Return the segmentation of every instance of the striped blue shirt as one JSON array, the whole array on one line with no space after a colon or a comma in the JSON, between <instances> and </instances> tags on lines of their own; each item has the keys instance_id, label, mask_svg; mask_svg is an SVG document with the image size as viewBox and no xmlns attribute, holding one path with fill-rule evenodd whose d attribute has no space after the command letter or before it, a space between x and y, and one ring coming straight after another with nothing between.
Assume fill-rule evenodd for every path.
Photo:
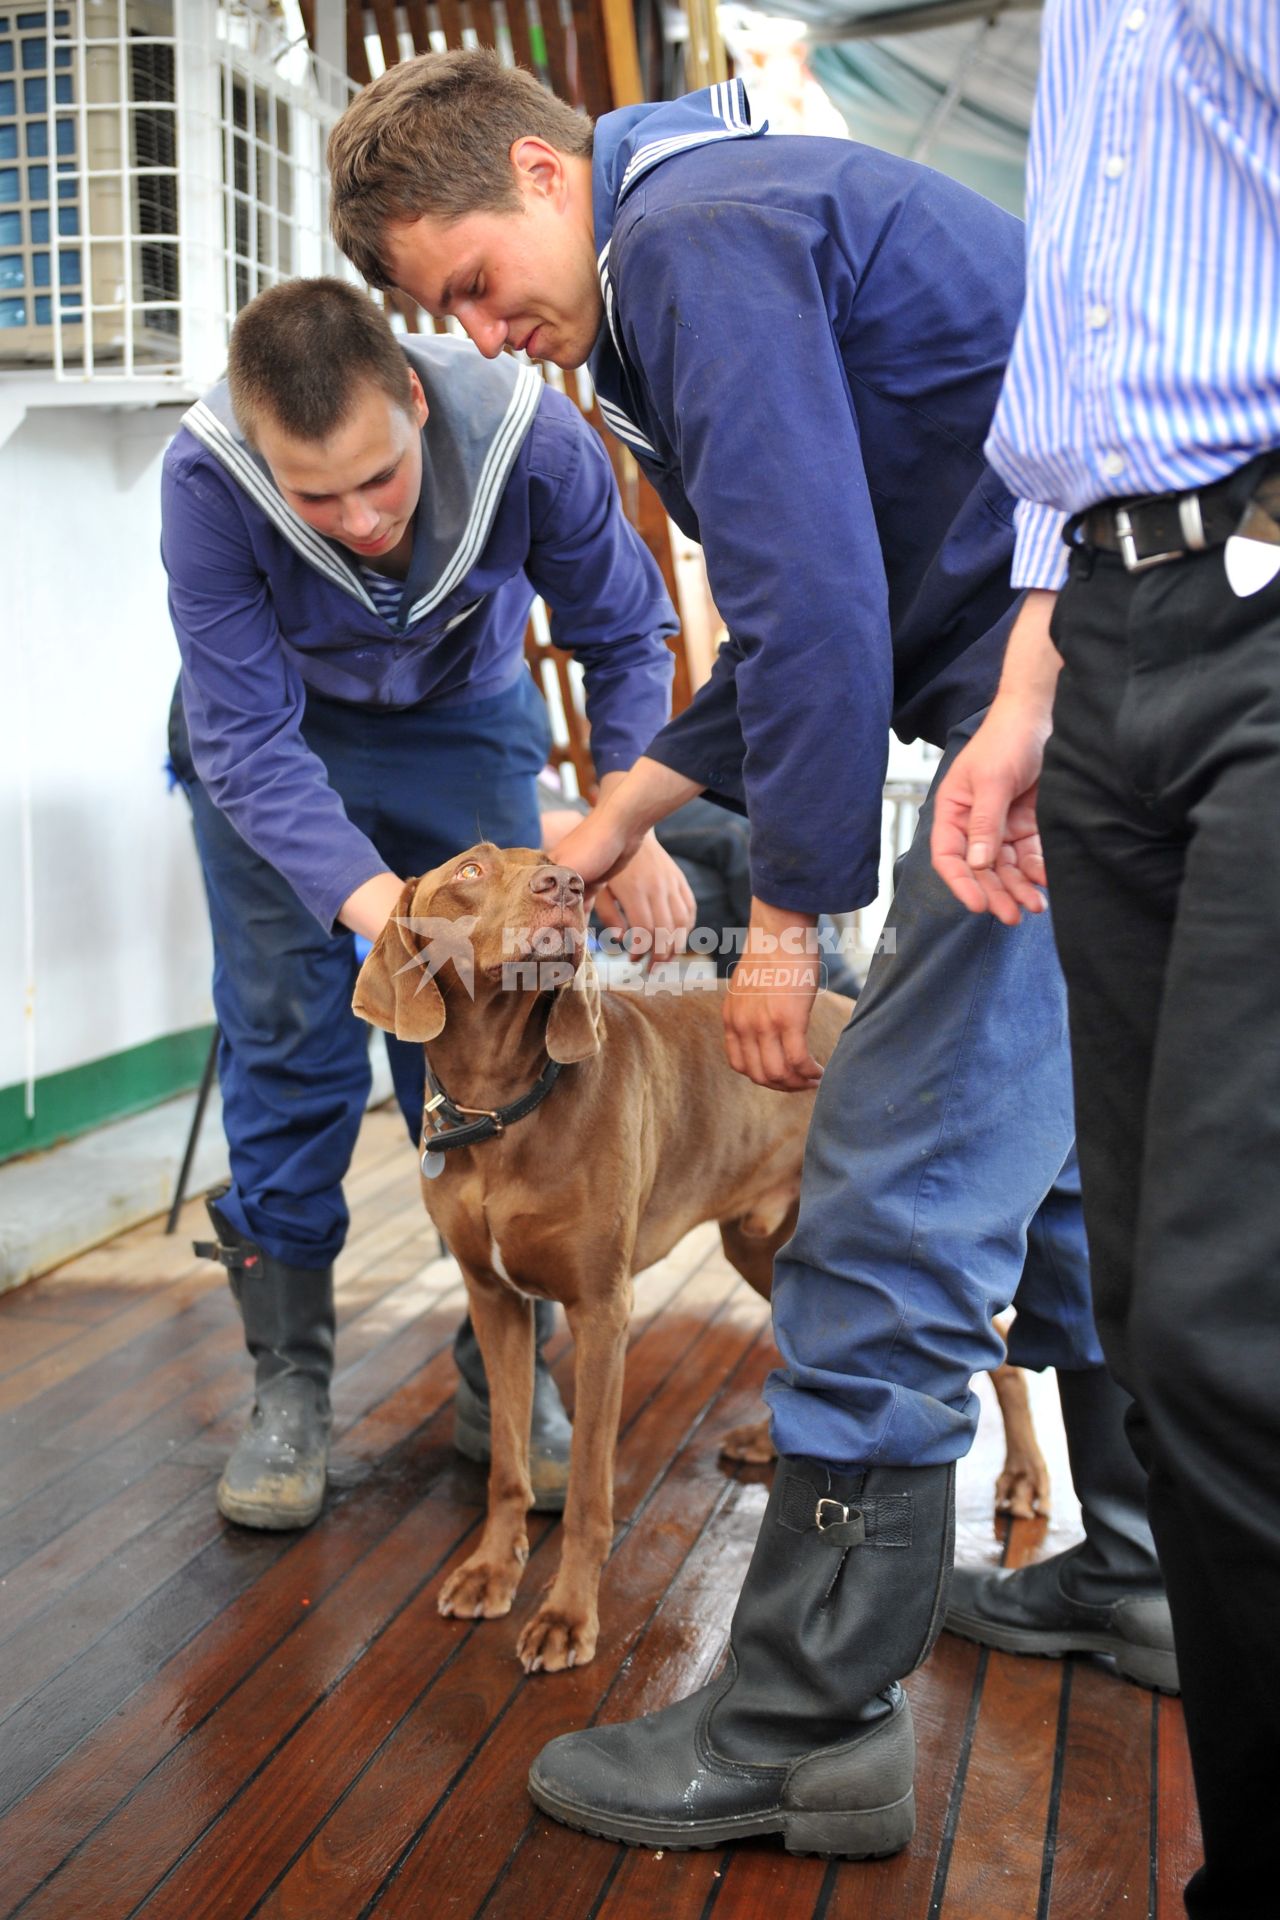
<instances>
[{"instance_id":1,"label":"striped blue shirt","mask_svg":"<svg viewBox=\"0 0 1280 1920\"><path fill-rule=\"evenodd\" d=\"M1105 498L1182 490L1209 483L1280 442L1280 4L1275 0L1046 0L1041 75L1029 155L1027 300L985 452L1020 501L1013 581L1020 586L1056 587L1066 573L1061 518Z\"/></svg>"},{"instance_id":2,"label":"striped blue shirt","mask_svg":"<svg viewBox=\"0 0 1280 1920\"><path fill-rule=\"evenodd\" d=\"M385 574L363 563L359 563L358 572L378 613L388 625L395 626L398 622L401 603L404 595L405 584L403 580Z\"/></svg>"}]
</instances>

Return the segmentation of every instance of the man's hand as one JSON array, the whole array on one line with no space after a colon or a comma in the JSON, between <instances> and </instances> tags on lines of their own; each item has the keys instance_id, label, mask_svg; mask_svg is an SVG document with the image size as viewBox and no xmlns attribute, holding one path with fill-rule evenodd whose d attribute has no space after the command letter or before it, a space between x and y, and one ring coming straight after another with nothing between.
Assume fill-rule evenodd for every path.
<instances>
[{"instance_id":1,"label":"man's hand","mask_svg":"<svg viewBox=\"0 0 1280 1920\"><path fill-rule=\"evenodd\" d=\"M594 904L605 924L644 930L651 938L654 958L661 960L681 951L696 912L692 895L677 866L656 842L649 828L701 790L694 783L655 761L642 757L630 771L607 774L601 782L600 803L554 847L556 861L581 873L589 896L609 881L609 889L600 892Z\"/></svg>"},{"instance_id":2,"label":"man's hand","mask_svg":"<svg viewBox=\"0 0 1280 1920\"><path fill-rule=\"evenodd\" d=\"M696 902L681 870L650 832L642 838L637 852L596 893L593 907L603 925L621 931L640 930L648 937L631 945L638 951L651 954L655 962L666 960L683 951L696 914ZM595 850L589 837L577 838L586 821L595 818L556 808L542 815L544 848L561 864L584 870L572 855L585 844L588 859ZM598 843L601 857L606 857L611 843L608 836Z\"/></svg>"},{"instance_id":3,"label":"man's hand","mask_svg":"<svg viewBox=\"0 0 1280 1920\"><path fill-rule=\"evenodd\" d=\"M732 976L724 1005L726 1048L731 1066L759 1085L785 1091L812 1091L823 1071L809 1049L807 1032L819 982L820 955L812 935L817 915L797 913L754 900L744 952Z\"/></svg>"},{"instance_id":4,"label":"man's hand","mask_svg":"<svg viewBox=\"0 0 1280 1920\"><path fill-rule=\"evenodd\" d=\"M1048 625L1055 595L1038 591L1029 594L1012 632L1001 687L984 722L946 774L935 799L931 846L934 868L964 906L974 913L989 911L1004 925L1015 926L1024 912L1043 912L1046 874L1035 814L1038 781L1051 722L1053 692L1061 663L1049 636Z\"/></svg>"},{"instance_id":5,"label":"man's hand","mask_svg":"<svg viewBox=\"0 0 1280 1920\"><path fill-rule=\"evenodd\" d=\"M696 919L696 902L680 868L651 832L645 836L636 855L596 894L595 911L604 925L648 937L621 942L628 951L640 954L648 951L656 964L684 952L688 934Z\"/></svg>"},{"instance_id":6,"label":"man's hand","mask_svg":"<svg viewBox=\"0 0 1280 1920\"><path fill-rule=\"evenodd\" d=\"M557 863L571 868L581 874L589 895L622 869L637 850L644 836L630 833L626 820L611 813L606 803L602 801L592 812L578 818L569 832L559 839L548 833L547 818L543 820L544 844Z\"/></svg>"},{"instance_id":7,"label":"man's hand","mask_svg":"<svg viewBox=\"0 0 1280 1920\"><path fill-rule=\"evenodd\" d=\"M1005 925L1017 925L1023 910L1034 914L1044 910L1046 875L1034 809L1044 742L1020 715L1001 712L998 703L947 773L935 799L931 847L934 868L964 906L974 913L989 911Z\"/></svg>"}]
</instances>

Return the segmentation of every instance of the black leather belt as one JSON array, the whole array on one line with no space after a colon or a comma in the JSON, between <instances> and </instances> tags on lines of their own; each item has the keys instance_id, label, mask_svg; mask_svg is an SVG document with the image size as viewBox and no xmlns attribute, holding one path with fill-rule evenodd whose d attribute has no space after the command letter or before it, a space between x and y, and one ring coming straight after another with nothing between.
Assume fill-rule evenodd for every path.
<instances>
[{"instance_id":1,"label":"black leather belt","mask_svg":"<svg viewBox=\"0 0 1280 1920\"><path fill-rule=\"evenodd\" d=\"M1176 494L1108 501L1073 517L1064 533L1069 545L1119 552L1127 571L1137 572L1224 544L1237 531L1245 506L1251 501L1271 516L1280 514L1280 470L1272 462L1254 487L1242 490L1240 473L1205 488Z\"/></svg>"}]
</instances>

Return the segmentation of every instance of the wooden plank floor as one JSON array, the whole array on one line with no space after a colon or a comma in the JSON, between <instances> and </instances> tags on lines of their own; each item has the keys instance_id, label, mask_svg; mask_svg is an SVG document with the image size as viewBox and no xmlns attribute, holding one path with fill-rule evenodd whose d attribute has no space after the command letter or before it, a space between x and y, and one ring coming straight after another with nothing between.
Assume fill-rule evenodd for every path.
<instances>
[{"instance_id":1,"label":"wooden plank floor","mask_svg":"<svg viewBox=\"0 0 1280 1920\"><path fill-rule=\"evenodd\" d=\"M1019 1661L948 1638L909 1684L921 1750L917 1839L899 1859L864 1866L792 1859L765 1842L697 1855L620 1850L544 1821L523 1793L530 1759L558 1731L653 1709L697 1685L716 1664L767 1491L763 1476L721 1468L716 1438L752 1415L772 1357L765 1309L724 1263L714 1230L698 1231L639 1281L617 1462L617 1542L602 1585L602 1641L594 1664L563 1676L523 1677L512 1648L555 1556L555 1526L535 1517L526 1585L510 1618L484 1625L441 1619L434 1602L443 1574L469 1551L483 1502L483 1476L451 1453L452 1333L463 1308L457 1269L436 1256L397 1116L369 1115L348 1189L354 1228L340 1267L334 1489L321 1521L304 1535L257 1534L224 1526L214 1510L213 1485L249 1402L249 1370L222 1272L189 1253L204 1216L193 1202L173 1240L149 1223L0 1301L0 1913L30 1920L250 1920L362 1920L363 1915L505 1920L1002 1920L1176 1920L1198 1838L1180 1708L1120 1682L1097 1663ZM990 1501L1001 1445L989 1394L979 1444L962 1471L960 1552L999 1558ZM1034 1382L1037 1417L1057 1482L1053 1525L1016 1526L1005 1550L1013 1562L1062 1546L1075 1528L1052 1382ZM551 1354L566 1388L570 1362L563 1334Z\"/></svg>"}]
</instances>

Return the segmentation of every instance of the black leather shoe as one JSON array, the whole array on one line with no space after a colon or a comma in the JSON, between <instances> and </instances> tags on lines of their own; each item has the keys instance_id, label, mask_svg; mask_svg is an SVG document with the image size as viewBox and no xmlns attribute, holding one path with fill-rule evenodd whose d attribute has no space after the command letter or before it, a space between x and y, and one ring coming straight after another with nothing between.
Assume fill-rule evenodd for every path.
<instances>
[{"instance_id":1,"label":"black leather shoe","mask_svg":"<svg viewBox=\"0 0 1280 1920\"><path fill-rule=\"evenodd\" d=\"M1169 1606L1163 1591L1126 1593L1106 1604L1075 1600L1067 1590L1075 1554L1071 1551L1017 1571L955 1569L946 1619L949 1632L1009 1653L1057 1657L1075 1653L1096 1653L1113 1657L1119 1673L1140 1685L1166 1693L1178 1693L1179 1683Z\"/></svg>"},{"instance_id":2,"label":"black leather shoe","mask_svg":"<svg viewBox=\"0 0 1280 1920\"><path fill-rule=\"evenodd\" d=\"M782 1457L735 1614L726 1669L713 1683L672 1707L637 1720L561 1736L542 1750L530 1774L530 1795L543 1810L564 1823L627 1844L680 1849L713 1846L752 1835L780 1835L790 1851L860 1858L896 1853L914 1832L914 1743L908 1702L896 1681L923 1661L938 1631L953 1548L953 1468L884 1468L838 1476L814 1461Z\"/></svg>"},{"instance_id":3,"label":"black leather shoe","mask_svg":"<svg viewBox=\"0 0 1280 1920\"><path fill-rule=\"evenodd\" d=\"M1119 1674L1141 1685L1172 1694L1180 1690L1170 1614L1146 1512L1146 1476L1128 1440L1125 1423L1131 1399L1101 1367L1058 1372L1058 1385L1074 1487L1080 1500L1085 1538L1079 1545L1040 1563L1014 1571L956 1568L945 1625L953 1633L1003 1651L1048 1657L1089 1652L1112 1656Z\"/></svg>"}]
</instances>

